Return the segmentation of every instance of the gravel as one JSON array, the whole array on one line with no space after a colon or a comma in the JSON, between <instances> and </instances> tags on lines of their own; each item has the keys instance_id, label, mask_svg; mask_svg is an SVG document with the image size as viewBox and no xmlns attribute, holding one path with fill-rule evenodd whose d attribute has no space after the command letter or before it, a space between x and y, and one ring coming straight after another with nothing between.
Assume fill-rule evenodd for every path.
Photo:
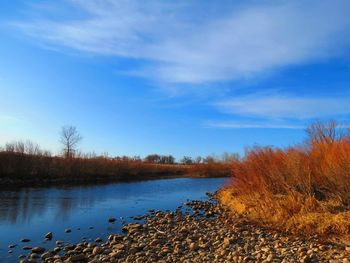
<instances>
[{"instance_id":1,"label":"gravel","mask_svg":"<svg viewBox=\"0 0 350 263\"><path fill-rule=\"evenodd\" d=\"M195 201L187 202L184 207L190 207L192 212L187 212L180 206L174 212L149 210L148 214L142 216L142 223L133 223L125 225L123 229L124 234L114 234L104 238L100 238L94 242L86 242L75 244L65 244L57 241L57 247L45 252L41 249L35 249L26 259L22 258L20 262L52 262L56 263L71 262L89 262L93 263L106 262L134 262L138 263L145 262L327 262L350 263L350 246L328 242L317 236L301 237L295 236L254 225L234 216L228 214L227 210L211 198L209 201Z\"/></svg>"}]
</instances>

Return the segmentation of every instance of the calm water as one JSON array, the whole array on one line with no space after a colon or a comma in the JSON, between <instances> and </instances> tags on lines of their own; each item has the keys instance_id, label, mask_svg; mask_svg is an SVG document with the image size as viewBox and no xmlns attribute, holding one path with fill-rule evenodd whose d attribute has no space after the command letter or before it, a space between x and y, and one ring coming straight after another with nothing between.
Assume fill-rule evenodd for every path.
<instances>
[{"instance_id":1,"label":"calm water","mask_svg":"<svg viewBox=\"0 0 350 263\"><path fill-rule=\"evenodd\" d=\"M121 223L119 219L115 224L108 224L108 218L113 216L118 219L123 216L127 221L131 221L130 216L142 215L150 209L171 210L188 200L206 198L205 192L213 192L223 185L226 179L220 178L193 179L189 178L182 178L128 183L119 183L106 185L52 188L25 188L18 190L0 190L0 262L17 262L19 254L27 254L22 250L22 246L43 246L49 248L53 248L56 240L61 240L65 242L79 242L84 237L93 238L100 237L104 238L110 233L121 232ZM44 235L49 231L53 232L54 236L52 241L44 242ZM13 254L8 254L8 246L12 243L20 245L13 250ZM32 241L28 243L18 242L23 238L28 238ZM73 231L69 233L63 232L67 227Z\"/></svg>"}]
</instances>

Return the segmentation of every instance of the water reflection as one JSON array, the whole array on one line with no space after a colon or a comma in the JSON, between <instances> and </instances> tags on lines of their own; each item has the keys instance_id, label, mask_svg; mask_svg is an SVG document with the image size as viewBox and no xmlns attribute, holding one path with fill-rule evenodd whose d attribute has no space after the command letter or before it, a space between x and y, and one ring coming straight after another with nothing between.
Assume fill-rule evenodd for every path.
<instances>
[{"instance_id":1,"label":"water reflection","mask_svg":"<svg viewBox=\"0 0 350 263\"><path fill-rule=\"evenodd\" d=\"M188 179L174 179L103 185L96 186L48 188L24 188L16 190L0 190L0 262L16 262L18 253L23 253L19 247L12 256L7 254L7 245L11 243L17 243L20 238L26 237L32 239L32 245L36 245L43 241L43 235L49 231L54 232L54 239L59 239L69 242L78 242L84 235L92 238L121 230L120 221L113 225L107 223L107 218L111 216L128 218L131 216L143 214L149 209L172 209L188 199L204 199L206 191L214 191L224 183L224 179L220 178L212 179ZM64 233L65 228L75 229L68 235ZM81 231L73 231L80 227ZM89 226L95 226L91 230Z\"/></svg>"}]
</instances>

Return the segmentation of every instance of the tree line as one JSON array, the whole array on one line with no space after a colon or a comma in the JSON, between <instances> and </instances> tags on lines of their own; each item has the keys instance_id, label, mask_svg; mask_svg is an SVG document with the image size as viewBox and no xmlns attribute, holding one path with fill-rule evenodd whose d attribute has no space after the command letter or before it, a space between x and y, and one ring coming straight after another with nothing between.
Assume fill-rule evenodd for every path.
<instances>
[{"instance_id":1,"label":"tree line","mask_svg":"<svg viewBox=\"0 0 350 263\"><path fill-rule=\"evenodd\" d=\"M189 165L211 163L221 162L226 163L230 162L239 158L238 154L233 154L225 153L221 156L217 156L211 155L204 157L199 156L194 158L189 156L183 156L178 162L173 155L150 154L142 158L139 156L122 156L110 157L108 153L104 153L100 155L93 153L84 153L78 150L78 147L83 138L75 126L63 126L60 131L59 136L59 142L61 146L61 153L57 155L67 159L80 158L84 159L101 158L113 159L118 161L133 162L141 162L157 164L178 164ZM20 140L19 141L9 142L2 147L0 145L0 152L11 152L21 154L25 154L50 157L54 155L48 150L42 149L38 144L28 140L24 141Z\"/></svg>"},{"instance_id":2,"label":"tree line","mask_svg":"<svg viewBox=\"0 0 350 263\"><path fill-rule=\"evenodd\" d=\"M84 153L80 151L78 147L83 138L74 126L65 126L61 128L59 140L61 147L59 154L52 154L50 151L42 149L39 145L29 140L25 141L18 141L7 143L2 147L0 147L0 185L22 184L20 185L45 184L70 183L74 182L81 183L88 183L112 181L125 181L166 177L173 176L197 176L202 177L229 176L231 172L230 169L230 160L238 158L236 155L225 154L219 157L212 156L192 158L185 156L178 161L171 155L150 154L143 158L139 156L120 156L112 157L107 153L100 154L92 153Z\"/></svg>"}]
</instances>

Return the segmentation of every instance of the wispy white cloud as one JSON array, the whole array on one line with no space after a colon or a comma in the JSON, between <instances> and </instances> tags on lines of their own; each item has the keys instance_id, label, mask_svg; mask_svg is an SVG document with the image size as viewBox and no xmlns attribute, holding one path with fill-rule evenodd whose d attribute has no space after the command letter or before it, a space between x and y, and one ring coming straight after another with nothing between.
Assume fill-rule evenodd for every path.
<instances>
[{"instance_id":1,"label":"wispy white cloud","mask_svg":"<svg viewBox=\"0 0 350 263\"><path fill-rule=\"evenodd\" d=\"M201 84L245 78L281 67L339 56L347 52L350 41L350 17L348 13L350 2L345 0L325 1L249 1L239 4L222 7L220 2L215 2L217 6L203 7L203 1L184 2L156 1L149 2L134 0L128 1L68 0L61 3L69 3L80 16L70 17L50 13L26 20L13 23L16 27L42 44L68 48L89 54L106 55L134 59L142 62L142 68L132 70L132 73L165 83L182 84ZM210 11L199 13L202 7ZM213 13L209 10L220 10Z\"/></svg>"},{"instance_id":2,"label":"wispy white cloud","mask_svg":"<svg viewBox=\"0 0 350 263\"><path fill-rule=\"evenodd\" d=\"M216 105L221 111L239 116L246 116L270 119L291 119L304 120L318 118L324 118L348 116L350 115L350 107L349 109L350 98L342 97L313 98L273 95L268 96L264 95L262 96L250 95L252 96L240 97L219 102Z\"/></svg>"},{"instance_id":3,"label":"wispy white cloud","mask_svg":"<svg viewBox=\"0 0 350 263\"><path fill-rule=\"evenodd\" d=\"M253 122L249 123L245 122L229 121L209 121L205 123L204 122L204 127L209 128L231 129L305 129L306 125L301 125L285 124L270 122L261 123Z\"/></svg>"}]
</instances>

